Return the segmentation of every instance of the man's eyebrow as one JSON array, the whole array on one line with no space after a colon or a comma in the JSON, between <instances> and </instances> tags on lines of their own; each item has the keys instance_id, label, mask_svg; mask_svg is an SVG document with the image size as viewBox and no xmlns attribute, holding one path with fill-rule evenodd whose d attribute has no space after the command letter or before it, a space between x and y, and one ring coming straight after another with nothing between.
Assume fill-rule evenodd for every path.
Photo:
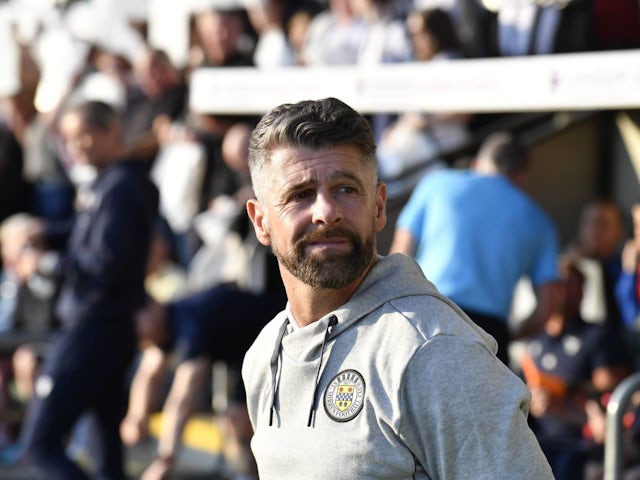
<instances>
[{"instance_id":1,"label":"man's eyebrow","mask_svg":"<svg viewBox=\"0 0 640 480\"><path fill-rule=\"evenodd\" d=\"M336 180L347 179L352 181L362 187L364 184L360 176L347 171L337 171L330 176L331 180Z\"/></svg>"},{"instance_id":2,"label":"man's eyebrow","mask_svg":"<svg viewBox=\"0 0 640 480\"><path fill-rule=\"evenodd\" d=\"M319 182L315 177L298 182L290 182L285 185L284 191L285 195L290 194L290 193L308 188L312 188L317 186ZM365 184L359 176L347 171L341 170L333 173L329 176L330 181L350 180L361 187Z\"/></svg>"},{"instance_id":3,"label":"man's eyebrow","mask_svg":"<svg viewBox=\"0 0 640 480\"><path fill-rule=\"evenodd\" d=\"M298 191L306 188L315 187L318 183L317 179L310 179L298 182L289 182L285 184L284 191L285 194L289 194L291 192Z\"/></svg>"}]
</instances>

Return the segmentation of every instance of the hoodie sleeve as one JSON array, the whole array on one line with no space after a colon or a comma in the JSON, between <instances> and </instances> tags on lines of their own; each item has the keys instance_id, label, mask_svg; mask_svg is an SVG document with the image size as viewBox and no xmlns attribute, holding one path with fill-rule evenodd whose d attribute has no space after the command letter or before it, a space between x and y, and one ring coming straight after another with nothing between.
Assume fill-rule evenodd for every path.
<instances>
[{"instance_id":1,"label":"hoodie sleeve","mask_svg":"<svg viewBox=\"0 0 640 480\"><path fill-rule=\"evenodd\" d=\"M490 478L494 480L553 480L549 465L533 433L527 425L527 419L530 396L526 386L505 366L480 343L453 335L437 335L426 343L416 352L405 371L401 392L401 403L405 412L400 429L401 436L431 478L441 480L451 480L465 478Z\"/></svg>"}]
</instances>

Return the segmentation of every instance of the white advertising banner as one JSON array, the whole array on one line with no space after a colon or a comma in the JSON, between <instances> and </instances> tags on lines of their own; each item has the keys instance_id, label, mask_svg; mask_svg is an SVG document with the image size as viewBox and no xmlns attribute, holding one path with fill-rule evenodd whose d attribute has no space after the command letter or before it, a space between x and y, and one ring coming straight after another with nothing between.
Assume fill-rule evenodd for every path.
<instances>
[{"instance_id":1,"label":"white advertising banner","mask_svg":"<svg viewBox=\"0 0 640 480\"><path fill-rule=\"evenodd\" d=\"M198 70L192 74L190 105L194 111L227 114L260 114L281 103L334 96L341 99L360 111L365 113L410 111L485 112L579 110L631 108L640 107L640 50L486 59L474 59L427 63L412 63L377 66L373 68L349 67L316 68L296 67L273 70L260 70L252 68L219 68Z\"/></svg>"}]
</instances>

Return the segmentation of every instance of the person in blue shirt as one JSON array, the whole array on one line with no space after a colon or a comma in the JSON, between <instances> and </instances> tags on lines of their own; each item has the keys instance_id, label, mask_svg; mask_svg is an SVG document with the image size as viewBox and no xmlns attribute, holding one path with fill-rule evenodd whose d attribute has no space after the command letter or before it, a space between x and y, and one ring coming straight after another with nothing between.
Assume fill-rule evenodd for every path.
<instances>
[{"instance_id":1,"label":"person in blue shirt","mask_svg":"<svg viewBox=\"0 0 640 480\"><path fill-rule=\"evenodd\" d=\"M427 174L418 185L400 214L390 251L414 256L427 276L442 293L454 301L479 325L496 338L499 345L498 357L508 364L508 344L511 336L507 322L515 287L521 276L529 277L536 293L537 309L522 324L517 336L525 336L539 330L548 314L554 292L553 285L557 278L558 239L554 225L545 213L523 190L528 174L530 160L525 148L506 132L500 132L486 138L470 170L444 169Z\"/></svg>"},{"instance_id":2,"label":"person in blue shirt","mask_svg":"<svg viewBox=\"0 0 640 480\"><path fill-rule=\"evenodd\" d=\"M62 328L35 384L35 396L25 426L25 442L28 460L49 479L79 480L88 478L85 472L66 456L64 440L77 419L85 412L92 412L97 418L97 432L100 448L92 466L99 478L125 479L119 425L126 409L125 378L136 349L136 334L133 321L134 313L144 306L147 299L144 282L151 237L158 210L158 191L149 179L142 162L124 158L120 117L114 109L101 102L89 101L72 106L61 115L59 126L61 136L73 161L95 167L96 177L89 187L78 194L75 219L67 231L59 225L44 230L45 240L62 242L66 247L57 265L38 257L32 258L32 269L52 268L60 275L61 283L56 309Z\"/></svg>"}]
</instances>

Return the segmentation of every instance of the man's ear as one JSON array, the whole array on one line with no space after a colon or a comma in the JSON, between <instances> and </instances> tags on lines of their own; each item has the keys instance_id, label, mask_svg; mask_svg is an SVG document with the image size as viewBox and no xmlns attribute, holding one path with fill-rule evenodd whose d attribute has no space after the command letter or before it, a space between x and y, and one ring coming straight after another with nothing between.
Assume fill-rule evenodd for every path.
<instances>
[{"instance_id":1,"label":"man's ear","mask_svg":"<svg viewBox=\"0 0 640 480\"><path fill-rule=\"evenodd\" d=\"M376 187L376 211L375 224L376 232L379 233L382 231L386 224L387 219L386 208L387 193L386 184L380 181Z\"/></svg>"},{"instance_id":2,"label":"man's ear","mask_svg":"<svg viewBox=\"0 0 640 480\"><path fill-rule=\"evenodd\" d=\"M271 241L266 218L261 205L257 199L249 199L246 204L247 212L255 230L256 236L260 243L266 246L270 246Z\"/></svg>"}]
</instances>

